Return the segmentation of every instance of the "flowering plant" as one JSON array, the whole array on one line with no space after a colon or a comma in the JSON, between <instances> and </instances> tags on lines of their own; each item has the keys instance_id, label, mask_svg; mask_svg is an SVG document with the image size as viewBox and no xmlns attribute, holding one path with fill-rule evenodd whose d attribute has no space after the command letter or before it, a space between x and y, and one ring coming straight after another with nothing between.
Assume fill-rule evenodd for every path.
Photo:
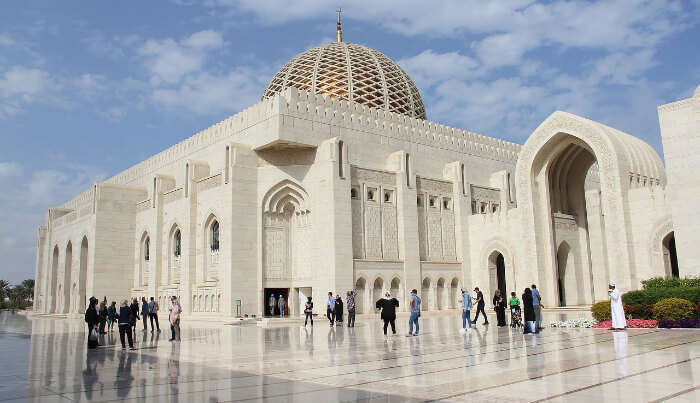
<instances>
[{"instance_id":1,"label":"flowering plant","mask_svg":"<svg viewBox=\"0 0 700 403\"><path fill-rule=\"evenodd\" d=\"M596 320L592 319L571 319L564 321L555 321L550 323L550 327L557 328L590 328L594 326L597 322Z\"/></svg>"},{"instance_id":2,"label":"flowering plant","mask_svg":"<svg viewBox=\"0 0 700 403\"><path fill-rule=\"evenodd\" d=\"M627 328L657 328L658 322L654 320L630 319L626 320ZM605 321L597 324L592 327L597 328L610 329L612 326L612 321Z\"/></svg>"},{"instance_id":3,"label":"flowering plant","mask_svg":"<svg viewBox=\"0 0 700 403\"><path fill-rule=\"evenodd\" d=\"M659 328L700 328L700 320L690 319L691 320L670 321L664 320L659 322Z\"/></svg>"}]
</instances>

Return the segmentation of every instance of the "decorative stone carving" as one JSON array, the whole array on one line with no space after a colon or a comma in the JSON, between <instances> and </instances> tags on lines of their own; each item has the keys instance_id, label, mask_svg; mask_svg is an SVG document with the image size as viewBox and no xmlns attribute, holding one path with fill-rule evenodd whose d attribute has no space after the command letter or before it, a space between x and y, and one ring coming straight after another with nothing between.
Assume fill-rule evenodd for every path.
<instances>
[{"instance_id":1,"label":"decorative stone carving","mask_svg":"<svg viewBox=\"0 0 700 403\"><path fill-rule=\"evenodd\" d=\"M448 181L433 179L422 178L417 176L416 179L416 186L419 192L449 193L453 193L453 187L452 182Z\"/></svg>"},{"instance_id":2,"label":"decorative stone carving","mask_svg":"<svg viewBox=\"0 0 700 403\"><path fill-rule=\"evenodd\" d=\"M363 248L364 231L363 230L362 203L360 200L352 200L352 231L353 253L353 258L360 259L364 257Z\"/></svg>"},{"instance_id":3,"label":"decorative stone carving","mask_svg":"<svg viewBox=\"0 0 700 403\"><path fill-rule=\"evenodd\" d=\"M382 217L383 247L383 258L389 260L398 260L398 254L397 217L396 210L394 207L384 207L382 213Z\"/></svg>"},{"instance_id":4,"label":"decorative stone carving","mask_svg":"<svg viewBox=\"0 0 700 403\"><path fill-rule=\"evenodd\" d=\"M472 200L479 202L496 203L500 203L500 191L499 189L481 186L475 185L470 185Z\"/></svg>"},{"instance_id":5,"label":"decorative stone carving","mask_svg":"<svg viewBox=\"0 0 700 403\"><path fill-rule=\"evenodd\" d=\"M380 207L374 203L368 203L365 207L365 258L381 259L382 255L382 244Z\"/></svg>"},{"instance_id":6,"label":"decorative stone carving","mask_svg":"<svg viewBox=\"0 0 700 403\"><path fill-rule=\"evenodd\" d=\"M555 230L571 231L572 232L577 231L578 227L576 221L576 217L571 215L564 214L558 213L553 213L552 216Z\"/></svg>"},{"instance_id":7,"label":"decorative stone carving","mask_svg":"<svg viewBox=\"0 0 700 403\"><path fill-rule=\"evenodd\" d=\"M368 183L392 186L396 186L396 174L392 172L369 169L351 166L352 184Z\"/></svg>"}]
</instances>

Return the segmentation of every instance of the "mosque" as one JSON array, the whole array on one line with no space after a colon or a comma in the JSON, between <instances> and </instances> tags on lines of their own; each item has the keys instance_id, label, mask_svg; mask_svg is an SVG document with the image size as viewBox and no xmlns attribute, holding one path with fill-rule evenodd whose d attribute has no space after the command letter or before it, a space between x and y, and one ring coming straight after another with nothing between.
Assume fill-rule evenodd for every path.
<instances>
[{"instance_id":1,"label":"mosque","mask_svg":"<svg viewBox=\"0 0 700 403\"><path fill-rule=\"evenodd\" d=\"M392 60L377 50L343 41L339 18L336 42L301 52L279 70L263 93L260 102L228 118L94 186L64 204L49 209L44 226L39 227L36 264L35 311L42 313L79 314L90 295L117 301L125 297L155 297L166 310L169 296L179 296L186 313L196 316L265 315L268 295L285 295L290 315L301 314L306 296L313 296L320 314L326 293L356 289L358 313L368 313L385 289L404 302L411 289L419 289L425 311L455 308L460 288L478 286L489 296L496 290L519 292L534 282L541 288L544 306L581 306L607 298L607 282L614 279L621 290L639 289L641 280L654 276L700 275L700 248L694 245L700 228L698 162L700 147L700 89L693 97L658 107L667 167L648 143L613 128L566 112L554 111L521 145L428 121L421 95L410 77Z\"/></svg>"}]
</instances>

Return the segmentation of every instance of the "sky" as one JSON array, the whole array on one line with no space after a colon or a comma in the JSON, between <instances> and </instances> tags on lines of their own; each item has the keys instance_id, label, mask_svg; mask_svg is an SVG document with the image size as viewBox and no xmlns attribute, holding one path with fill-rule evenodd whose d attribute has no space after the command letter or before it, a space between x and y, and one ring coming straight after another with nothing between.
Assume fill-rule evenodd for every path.
<instances>
[{"instance_id":1,"label":"sky","mask_svg":"<svg viewBox=\"0 0 700 403\"><path fill-rule=\"evenodd\" d=\"M34 276L38 227L44 222L48 207L64 203L83 190L257 102L270 79L284 63L305 49L335 41L336 8L343 7L343 40L375 48L393 59L411 76L422 94L429 120L520 143L554 110L565 110L613 126L647 141L662 155L656 106L691 96L700 81L700 0L597 1L467 0L426 1L422 0L300 0L296 1L250 0L75 2L7 0L0 7L0 247L0 278L16 283Z\"/></svg>"}]
</instances>

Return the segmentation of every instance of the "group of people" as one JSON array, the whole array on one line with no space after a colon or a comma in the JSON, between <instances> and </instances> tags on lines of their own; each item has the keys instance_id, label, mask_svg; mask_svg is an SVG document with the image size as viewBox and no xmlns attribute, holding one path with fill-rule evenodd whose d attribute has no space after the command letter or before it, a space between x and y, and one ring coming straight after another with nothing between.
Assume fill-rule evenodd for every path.
<instances>
[{"instance_id":1,"label":"group of people","mask_svg":"<svg viewBox=\"0 0 700 403\"><path fill-rule=\"evenodd\" d=\"M280 318L284 317L285 315L286 301L284 295L280 294L277 298L274 293L271 293L268 299L268 303L269 313L270 316L275 316L278 314Z\"/></svg>"},{"instance_id":2,"label":"group of people","mask_svg":"<svg viewBox=\"0 0 700 403\"><path fill-rule=\"evenodd\" d=\"M122 349L126 349L127 338L130 349L134 349L134 340L136 333L136 324L143 318L143 332L148 332L148 321L150 317L151 327L151 332L154 332L154 322L158 333L161 333L158 317L159 306L152 296L148 302L143 296L140 305L137 298L133 298L130 304L127 299L122 300L121 304L117 309L117 304L114 300L108 307L106 296L101 303L94 296L89 299L89 304L84 316L88 327L88 348L96 348L99 344L97 334L106 334L105 325L110 332L114 330L114 322L118 327ZM171 327L171 341L180 340L180 319L182 308L177 298L173 295L169 309L169 320Z\"/></svg>"},{"instance_id":3,"label":"group of people","mask_svg":"<svg viewBox=\"0 0 700 403\"><path fill-rule=\"evenodd\" d=\"M355 312L356 306L355 304L356 290L350 290L346 292L346 303L344 304L341 295L338 294L334 297L332 292L328 292L328 298L326 306L326 316L329 321L330 327L343 325L345 305L347 306L348 316L348 320L347 327L353 328L355 324ZM305 327L309 318L311 321L311 326L313 326L313 313L312 315L313 305L312 298L309 296L305 306Z\"/></svg>"},{"instance_id":4,"label":"group of people","mask_svg":"<svg viewBox=\"0 0 700 403\"><path fill-rule=\"evenodd\" d=\"M511 292L511 298L507 301L501 290L496 290L492 301L494 310L497 318L497 326L502 327L506 326L506 309L510 308L511 316L511 326L520 325L521 312L524 312L524 320L523 329L525 334L532 333L538 333L542 328L541 310L542 306L541 300L541 296L535 284L532 284L531 287L525 288L522 297L522 310L520 306L521 300L518 299L515 292ZM462 330L467 331L471 330L471 325L476 324L480 314L483 314L484 320L484 326L489 324L485 311L485 303L483 294L477 286L474 290L476 293L474 300L466 289L462 289L462 297L460 300L462 311ZM476 315L473 321L471 319L471 311L476 304Z\"/></svg>"}]
</instances>

